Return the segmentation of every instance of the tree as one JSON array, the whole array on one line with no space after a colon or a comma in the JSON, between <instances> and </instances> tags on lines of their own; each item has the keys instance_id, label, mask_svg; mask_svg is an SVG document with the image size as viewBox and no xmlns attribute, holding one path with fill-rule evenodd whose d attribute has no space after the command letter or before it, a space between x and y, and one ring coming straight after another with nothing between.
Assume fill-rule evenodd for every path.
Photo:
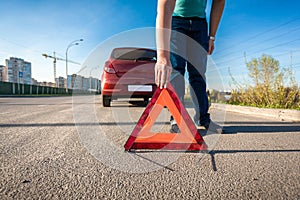
<instances>
[{"instance_id":1,"label":"tree","mask_svg":"<svg viewBox=\"0 0 300 200\"><path fill-rule=\"evenodd\" d=\"M249 71L249 75L253 80L255 84L255 86L260 86L258 85L262 84L267 88L274 86L275 86L275 83L281 79L277 79L282 76L282 73L280 73L279 68L279 61L276 60L270 56L266 55L262 55L262 57L258 59L253 59L249 62L247 63L247 67Z\"/></svg>"},{"instance_id":2,"label":"tree","mask_svg":"<svg viewBox=\"0 0 300 200\"><path fill-rule=\"evenodd\" d=\"M292 70L280 69L279 61L267 55L263 55L259 58L255 58L246 64L249 73L248 74L251 79L249 83L243 85L236 83L239 89L232 92L232 97L229 102L236 104L249 105L261 107L291 108L299 108L300 104L299 99L299 88L295 82L293 76ZM287 77L290 81L283 82ZM231 78L236 82L233 77ZM287 83L291 83L288 85Z\"/></svg>"}]
</instances>

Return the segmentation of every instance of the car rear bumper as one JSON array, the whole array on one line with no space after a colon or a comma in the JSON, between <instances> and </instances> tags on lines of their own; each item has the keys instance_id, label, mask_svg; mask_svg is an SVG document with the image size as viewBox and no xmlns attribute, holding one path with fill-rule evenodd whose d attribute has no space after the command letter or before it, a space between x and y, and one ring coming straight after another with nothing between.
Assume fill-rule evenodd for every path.
<instances>
[{"instance_id":1,"label":"car rear bumper","mask_svg":"<svg viewBox=\"0 0 300 200\"><path fill-rule=\"evenodd\" d=\"M153 83L153 85L148 84L148 89L150 85L152 87L151 90L152 91L129 91L128 86L130 85L120 85L113 87L113 85L104 85L104 86L101 91L103 95L107 96L111 96L114 98L135 98L152 97L157 87Z\"/></svg>"}]
</instances>

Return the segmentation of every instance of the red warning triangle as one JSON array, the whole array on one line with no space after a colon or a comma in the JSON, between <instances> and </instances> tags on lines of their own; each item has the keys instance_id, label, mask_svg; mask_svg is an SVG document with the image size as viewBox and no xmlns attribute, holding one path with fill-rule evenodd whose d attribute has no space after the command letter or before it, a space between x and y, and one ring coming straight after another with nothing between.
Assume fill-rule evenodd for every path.
<instances>
[{"instance_id":1,"label":"red warning triangle","mask_svg":"<svg viewBox=\"0 0 300 200\"><path fill-rule=\"evenodd\" d=\"M170 83L167 88L162 89L158 88L143 113L124 146L126 151L134 149L148 149L171 150L184 150L189 151L198 150L207 150L207 146L198 131L196 127L177 95ZM181 131L180 133L153 133L150 131L152 126L153 126L159 115L165 106L167 107L177 123L178 126Z\"/></svg>"}]
</instances>

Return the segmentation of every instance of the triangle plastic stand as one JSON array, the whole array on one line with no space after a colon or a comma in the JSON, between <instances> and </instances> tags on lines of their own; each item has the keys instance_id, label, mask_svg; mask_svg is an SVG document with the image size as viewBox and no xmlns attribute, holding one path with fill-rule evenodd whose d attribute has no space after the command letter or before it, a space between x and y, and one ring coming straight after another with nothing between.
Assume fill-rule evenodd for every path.
<instances>
[{"instance_id":1,"label":"triangle plastic stand","mask_svg":"<svg viewBox=\"0 0 300 200\"><path fill-rule=\"evenodd\" d=\"M163 89L157 88L151 100L147 106L139 120L128 139L124 146L126 151L129 151L135 149L146 149L167 150L171 150L198 151L207 150L207 146L204 141L202 137L199 133L195 125L180 100L171 84L169 84L168 87ZM167 107L177 123L178 126L181 131L180 133L153 133L150 131L156 120L164 107Z\"/></svg>"}]
</instances>

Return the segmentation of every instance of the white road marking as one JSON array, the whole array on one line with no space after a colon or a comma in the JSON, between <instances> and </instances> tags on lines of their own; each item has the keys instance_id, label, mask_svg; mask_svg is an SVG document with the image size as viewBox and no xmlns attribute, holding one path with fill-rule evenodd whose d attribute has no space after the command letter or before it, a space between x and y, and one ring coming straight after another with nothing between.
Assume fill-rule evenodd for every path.
<instances>
[{"instance_id":1,"label":"white road marking","mask_svg":"<svg viewBox=\"0 0 300 200\"><path fill-rule=\"evenodd\" d=\"M5 113L0 113L0 115L3 115L13 113L11 112L3 112Z\"/></svg>"},{"instance_id":2,"label":"white road marking","mask_svg":"<svg viewBox=\"0 0 300 200\"><path fill-rule=\"evenodd\" d=\"M60 113L63 112L69 112L73 110L72 108L68 108L70 109L66 109L59 111Z\"/></svg>"}]
</instances>

